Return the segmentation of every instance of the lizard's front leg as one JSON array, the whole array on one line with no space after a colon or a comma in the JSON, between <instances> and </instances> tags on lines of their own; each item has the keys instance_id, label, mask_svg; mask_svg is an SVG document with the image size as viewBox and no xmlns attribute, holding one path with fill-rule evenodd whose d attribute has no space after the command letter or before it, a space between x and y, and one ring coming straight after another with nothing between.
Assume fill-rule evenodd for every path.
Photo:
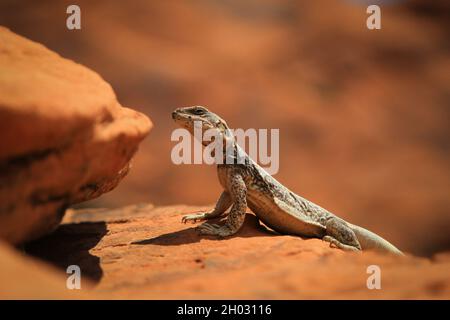
<instances>
[{"instance_id":1,"label":"lizard's front leg","mask_svg":"<svg viewBox=\"0 0 450 320\"><path fill-rule=\"evenodd\" d=\"M230 194L228 192L224 191L219 198L216 204L214 209L210 212L209 212L198 214L187 215L183 216L182 221L184 223L190 221L194 222L206 220L210 219L215 218L221 215L231 206L232 202Z\"/></svg>"},{"instance_id":2,"label":"lizard's front leg","mask_svg":"<svg viewBox=\"0 0 450 320\"><path fill-rule=\"evenodd\" d=\"M226 223L222 226L215 224L204 223L198 227L198 229L202 235L213 235L221 237L229 236L235 234L242 226L245 218L247 203L246 199L247 191L245 183L240 173L232 172L229 179L229 190L233 205L227 219Z\"/></svg>"}]
</instances>

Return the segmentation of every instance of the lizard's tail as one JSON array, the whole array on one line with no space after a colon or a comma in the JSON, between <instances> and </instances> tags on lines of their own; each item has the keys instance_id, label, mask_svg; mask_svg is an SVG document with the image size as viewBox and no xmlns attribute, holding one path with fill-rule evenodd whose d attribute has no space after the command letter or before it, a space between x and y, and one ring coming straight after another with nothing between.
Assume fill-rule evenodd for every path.
<instances>
[{"instance_id":1,"label":"lizard's tail","mask_svg":"<svg viewBox=\"0 0 450 320\"><path fill-rule=\"evenodd\" d=\"M398 255L404 255L400 250L386 240L374 233L364 228L355 225L349 224L351 229L354 231L363 250L373 250L383 252L387 252L392 253Z\"/></svg>"}]
</instances>

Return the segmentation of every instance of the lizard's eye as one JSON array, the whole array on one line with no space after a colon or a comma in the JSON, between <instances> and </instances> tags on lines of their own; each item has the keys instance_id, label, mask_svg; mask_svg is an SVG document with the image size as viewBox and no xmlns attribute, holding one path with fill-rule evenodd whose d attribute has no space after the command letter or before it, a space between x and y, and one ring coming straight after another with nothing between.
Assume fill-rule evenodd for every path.
<instances>
[{"instance_id":1,"label":"lizard's eye","mask_svg":"<svg viewBox=\"0 0 450 320\"><path fill-rule=\"evenodd\" d=\"M205 110L201 109L194 109L193 112L195 115L201 115L205 113Z\"/></svg>"}]
</instances>

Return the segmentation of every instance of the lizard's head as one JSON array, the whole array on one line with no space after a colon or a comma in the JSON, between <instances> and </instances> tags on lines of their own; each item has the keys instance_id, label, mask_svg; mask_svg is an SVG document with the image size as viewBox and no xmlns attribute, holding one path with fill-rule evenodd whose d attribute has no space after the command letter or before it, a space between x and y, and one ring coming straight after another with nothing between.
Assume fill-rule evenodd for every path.
<instances>
[{"instance_id":1,"label":"lizard's head","mask_svg":"<svg viewBox=\"0 0 450 320\"><path fill-rule=\"evenodd\" d=\"M191 134L194 134L194 123L201 124L202 133L210 129L217 130L216 134L224 139L228 139L231 137L230 134L229 129L225 121L217 115L206 108L201 106L195 106L189 107L178 108L172 112L172 117L177 124L182 127L187 129ZM202 141L203 145L208 145L211 141Z\"/></svg>"}]
</instances>

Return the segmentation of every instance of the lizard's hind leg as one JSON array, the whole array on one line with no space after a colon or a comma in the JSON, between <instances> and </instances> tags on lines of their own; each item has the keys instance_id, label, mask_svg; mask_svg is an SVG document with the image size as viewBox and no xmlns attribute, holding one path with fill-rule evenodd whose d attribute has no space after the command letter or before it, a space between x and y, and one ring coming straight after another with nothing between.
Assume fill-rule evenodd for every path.
<instances>
[{"instance_id":1,"label":"lizard's hind leg","mask_svg":"<svg viewBox=\"0 0 450 320\"><path fill-rule=\"evenodd\" d=\"M330 243L330 246L334 246L343 250L350 251L360 251L361 247L356 235L352 229L342 220L335 217L331 217L325 224L326 228L326 235L322 239L322 240Z\"/></svg>"}]
</instances>

